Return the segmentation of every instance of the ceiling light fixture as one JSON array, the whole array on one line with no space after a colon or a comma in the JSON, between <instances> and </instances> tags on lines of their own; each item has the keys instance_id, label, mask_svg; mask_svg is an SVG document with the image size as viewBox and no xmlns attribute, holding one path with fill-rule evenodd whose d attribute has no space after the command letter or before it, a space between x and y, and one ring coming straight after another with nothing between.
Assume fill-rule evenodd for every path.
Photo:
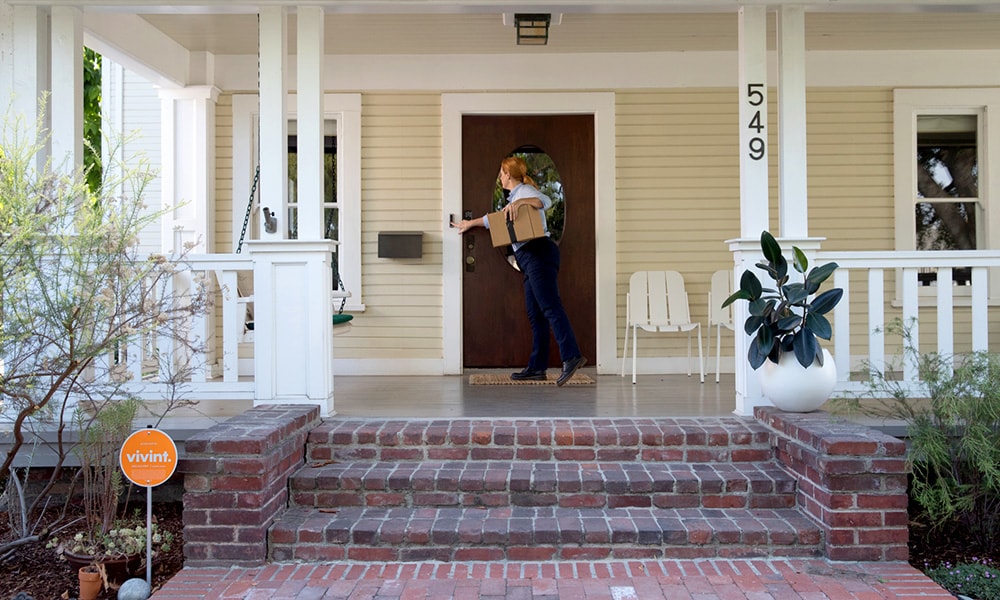
<instances>
[{"instance_id":1,"label":"ceiling light fixture","mask_svg":"<svg viewBox=\"0 0 1000 600\"><path fill-rule=\"evenodd\" d=\"M542 14L514 13L514 20L517 45L547 45L549 27L551 20L551 14Z\"/></svg>"}]
</instances>

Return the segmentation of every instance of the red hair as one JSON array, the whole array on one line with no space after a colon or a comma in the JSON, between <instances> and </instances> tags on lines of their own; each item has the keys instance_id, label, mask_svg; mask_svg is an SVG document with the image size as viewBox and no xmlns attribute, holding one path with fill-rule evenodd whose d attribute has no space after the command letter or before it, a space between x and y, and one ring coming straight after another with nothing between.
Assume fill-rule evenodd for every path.
<instances>
[{"instance_id":1,"label":"red hair","mask_svg":"<svg viewBox=\"0 0 1000 600\"><path fill-rule=\"evenodd\" d=\"M513 179L529 185L537 187L533 179L527 173L527 167L526 163L522 158L514 156L509 156L502 161L501 165L501 169L506 172Z\"/></svg>"}]
</instances>

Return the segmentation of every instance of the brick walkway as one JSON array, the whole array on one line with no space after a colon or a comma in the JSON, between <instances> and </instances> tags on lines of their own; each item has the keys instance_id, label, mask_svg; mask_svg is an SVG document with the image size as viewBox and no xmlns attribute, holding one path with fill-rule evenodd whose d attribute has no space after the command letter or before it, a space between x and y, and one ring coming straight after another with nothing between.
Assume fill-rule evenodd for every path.
<instances>
[{"instance_id":1,"label":"brick walkway","mask_svg":"<svg viewBox=\"0 0 1000 600\"><path fill-rule=\"evenodd\" d=\"M694 560L589 562L494 563L272 564L258 568L186 568L150 597L154 600L420 600L501 600L657 600L861 600L933 598L950 599L954 597L906 563L844 563L815 560Z\"/></svg>"}]
</instances>

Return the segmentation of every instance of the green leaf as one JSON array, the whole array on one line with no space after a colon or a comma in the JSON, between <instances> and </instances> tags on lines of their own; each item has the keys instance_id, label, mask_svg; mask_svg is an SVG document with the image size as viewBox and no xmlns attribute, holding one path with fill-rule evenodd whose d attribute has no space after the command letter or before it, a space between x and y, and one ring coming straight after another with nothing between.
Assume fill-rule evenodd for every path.
<instances>
[{"instance_id":1,"label":"green leaf","mask_svg":"<svg viewBox=\"0 0 1000 600\"><path fill-rule=\"evenodd\" d=\"M763 317L759 316L749 316L745 322L744 328L746 335L753 335L757 330L763 323Z\"/></svg>"},{"instance_id":2,"label":"green leaf","mask_svg":"<svg viewBox=\"0 0 1000 600\"><path fill-rule=\"evenodd\" d=\"M751 368L755 370L761 366L773 349L774 343L774 339L769 329L765 327L760 329L749 345L748 352L748 358Z\"/></svg>"},{"instance_id":3,"label":"green leaf","mask_svg":"<svg viewBox=\"0 0 1000 600\"><path fill-rule=\"evenodd\" d=\"M748 307L748 311L750 315L761 317L766 316L771 310L770 306L773 306L773 301L766 301L762 299L758 299L751 302Z\"/></svg>"},{"instance_id":4,"label":"green leaf","mask_svg":"<svg viewBox=\"0 0 1000 600\"><path fill-rule=\"evenodd\" d=\"M837 305L841 299L843 294L843 289L839 288L834 288L823 293L815 298L810 307L810 312L817 315L822 315L827 313Z\"/></svg>"},{"instance_id":5,"label":"green leaf","mask_svg":"<svg viewBox=\"0 0 1000 600\"><path fill-rule=\"evenodd\" d=\"M788 269L788 265L786 260L783 256L779 256L776 261L773 262L774 266L774 273L772 276L778 284L779 286L782 285L787 277Z\"/></svg>"},{"instance_id":6,"label":"green leaf","mask_svg":"<svg viewBox=\"0 0 1000 600\"><path fill-rule=\"evenodd\" d=\"M747 355L748 361L752 369L755 370L759 368L765 361L768 357L768 353L761 353L759 344L755 340L750 343Z\"/></svg>"},{"instance_id":7,"label":"green leaf","mask_svg":"<svg viewBox=\"0 0 1000 600\"><path fill-rule=\"evenodd\" d=\"M787 302L791 305L800 306L808 299L808 294L802 283L793 283L783 286L782 289Z\"/></svg>"},{"instance_id":8,"label":"green leaf","mask_svg":"<svg viewBox=\"0 0 1000 600\"><path fill-rule=\"evenodd\" d=\"M838 263L832 262L815 268L805 277L805 284L810 293L815 293L823 282L827 280L834 270L838 268Z\"/></svg>"},{"instance_id":9,"label":"green leaf","mask_svg":"<svg viewBox=\"0 0 1000 600\"><path fill-rule=\"evenodd\" d=\"M823 339L829 340L832 336L832 328L828 320L824 317L815 313L809 313L806 318L805 327L815 335Z\"/></svg>"},{"instance_id":10,"label":"green leaf","mask_svg":"<svg viewBox=\"0 0 1000 600\"><path fill-rule=\"evenodd\" d=\"M816 359L818 344L813 334L805 329L803 329L794 335L792 343L793 348L797 361L804 367L809 367Z\"/></svg>"},{"instance_id":11,"label":"green leaf","mask_svg":"<svg viewBox=\"0 0 1000 600\"><path fill-rule=\"evenodd\" d=\"M721 308L725 308L737 300L746 300L750 301L752 298L749 293L743 290L739 290L730 296L725 300L721 306Z\"/></svg>"},{"instance_id":12,"label":"green leaf","mask_svg":"<svg viewBox=\"0 0 1000 600\"><path fill-rule=\"evenodd\" d=\"M800 273L805 273L808 268L808 260L804 252L797 247L793 247L793 258L795 270Z\"/></svg>"},{"instance_id":13,"label":"green leaf","mask_svg":"<svg viewBox=\"0 0 1000 600\"><path fill-rule=\"evenodd\" d=\"M763 255L768 262L777 263L779 259L783 258L780 246L774 237L766 230L762 232L760 240L762 252Z\"/></svg>"},{"instance_id":14,"label":"green leaf","mask_svg":"<svg viewBox=\"0 0 1000 600\"><path fill-rule=\"evenodd\" d=\"M784 317L777 322L777 328L783 332L789 332L793 331L802 324L802 317L799 315L792 315Z\"/></svg>"}]
</instances>

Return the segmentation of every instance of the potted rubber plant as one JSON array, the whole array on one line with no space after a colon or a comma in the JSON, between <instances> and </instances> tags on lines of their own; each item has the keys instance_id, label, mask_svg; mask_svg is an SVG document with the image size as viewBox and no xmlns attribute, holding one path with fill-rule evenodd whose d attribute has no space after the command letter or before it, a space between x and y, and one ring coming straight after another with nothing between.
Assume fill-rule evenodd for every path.
<instances>
[{"instance_id":1,"label":"potted rubber plant","mask_svg":"<svg viewBox=\"0 0 1000 600\"><path fill-rule=\"evenodd\" d=\"M830 353L821 347L819 339L831 340L832 326L826 316L843 298L842 288L833 288L820 293L820 287L839 266L833 261L810 269L806 255L797 246L792 248L791 263L785 256L779 243L768 231L763 231L760 240L763 260L755 265L771 279L773 287L765 287L753 271L747 270L742 275L739 289L726 299L722 306L726 307L740 299L748 302L749 314L744 324L744 331L752 336L747 355L750 366L759 373L763 392L777 406L786 410L803 411L814 410L828 398L836 381L836 369ZM788 396L795 400L794 406L782 401ZM790 266L799 274L793 281ZM818 388L806 391L803 386Z\"/></svg>"}]
</instances>

